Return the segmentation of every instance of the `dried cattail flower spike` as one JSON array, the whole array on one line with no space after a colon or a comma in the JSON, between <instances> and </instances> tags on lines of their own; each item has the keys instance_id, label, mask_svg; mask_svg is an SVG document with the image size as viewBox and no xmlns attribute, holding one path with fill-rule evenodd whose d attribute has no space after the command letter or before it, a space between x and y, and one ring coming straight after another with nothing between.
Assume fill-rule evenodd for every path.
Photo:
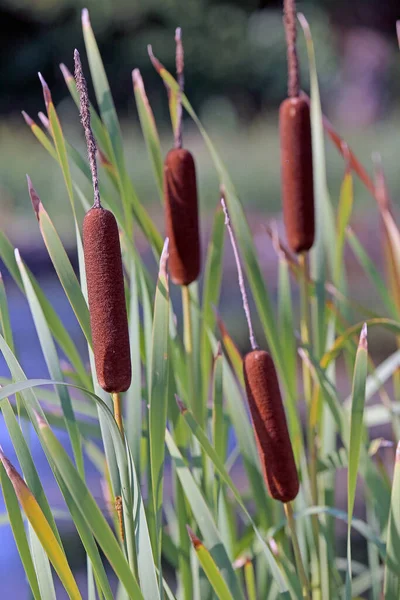
<instances>
[{"instance_id":1,"label":"dried cattail flower spike","mask_svg":"<svg viewBox=\"0 0 400 600\"><path fill-rule=\"evenodd\" d=\"M181 100L180 95L178 99L177 123L175 133L175 148L169 151L164 161L164 184L166 235L169 239L169 266L171 279L175 284L187 286L198 278L200 271L200 241L197 190L195 164L192 154L187 150L182 148L182 115ZM183 51L180 28L176 32L176 53L177 77L180 87L180 94L183 94Z\"/></svg>"},{"instance_id":2,"label":"dried cattail flower spike","mask_svg":"<svg viewBox=\"0 0 400 600\"><path fill-rule=\"evenodd\" d=\"M275 499L285 503L292 501L297 496L299 489L299 481L288 429L277 376L272 357L265 351L259 350L254 336L248 302L237 248L224 198L221 201L225 214L225 219L234 252L238 273L239 284L248 325L252 350L244 357L243 366L247 397L253 424L257 447L261 462L265 481L270 495Z\"/></svg>"},{"instance_id":3,"label":"dried cattail flower spike","mask_svg":"<svg viewBox=\"0 0 400 600\"><path fill-rule=\"evenodd\" d=\"M75 75L81 103L81 118L86 137L94 191L94 205L85 216L83 224L83 244L88 292L88 296L93 345L97 377L100 385L106 391L116 395L128 389L131 382L131 366L129 337L119 233L117 223L113 214L101 206L98 184L96 157L96 144L91 130L88 94L78 52L75 49ZM122 423L118 399L115 415L122 432Z\"/></svg>"},{"instance_id":4,"label":"dried cattail flower spike","mask_svg":"<svg viewBox=\"0 0 400 600\"><path fill-rule=\"evenodd\" d=\"M288 98L282 102L279 115L280 131L282 191L284 220L288 244L293 252L298 253L308 251L313 245L315 236L312 149L310 110L307 100L300 95L299 68L296 47L296 13L295 0L284 0L284 20L287 43L288 71Z\"/></svg>"}]
</instances>

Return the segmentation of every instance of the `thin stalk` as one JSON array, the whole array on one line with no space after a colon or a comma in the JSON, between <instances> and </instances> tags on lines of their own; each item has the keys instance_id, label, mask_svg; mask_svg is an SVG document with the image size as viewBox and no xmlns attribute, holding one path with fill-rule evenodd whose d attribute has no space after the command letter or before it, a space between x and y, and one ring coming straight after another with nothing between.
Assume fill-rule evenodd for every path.
<instances>
[{"instance_id":1,"label":"thin stalk","mask_svg":"<svg viewBox=\"0 0 400 600\"><path fill-rule=\"evenodd\" d=\"M303 597L307 600L311 600L311 595L310 584L307 577L304 567L302 559L296 530L293 510L292 503L284 503L284 508L288 523L291 534L293 547L298 574L300 578L302 586L302 591Z\"/></svg>"},{"instance_id":2,"label":"thin stalk","mask_svg":"<svg viewBox=\"0 0 400 600\"><path fill-rule=\"evenodd\" d=\"M121 401L120 394L118 393L112 393L113 404L114 410L114 416L118 426L121 433L122 438L124 439L124 431L122 418Z\"/></svg>"},{"instance_id":3,"label":"thin stalk","mask_svg":"<svg viewBox=\"0 0 400 600\"><path fill-rule=\"evenodd\" d=\"M310 341L310 334L311 328L309 311L308 306L308 271L306 253L299 254L300 278L300 323L301 339L304 345L309 345ZM311 394L312 380L310 371L306 362L303 360L303 381L305 398L309 406L311 400Z\"/></svg>"},{"instance_id":4,"label":"thin stalk","mask_svg":"<svg viewBox=\"0 0 400 600\"><path fill-rule=\"evenodd\" d=\"M189 286L182 286L182 299L184 326L184 345L187 357L188 377L188 382L189 404L197 421L203 426L203 420L202 397L201 393L197 393L195 382L195 371L193 345L193 332L191 308L191 302ZM205 486L207 481L207 457L205 453L196 439L193 439L193 457L201 458L202 470L198 469L194 469L194 474L197 481Z\"/></svg>"},{"instance_id":5,"label":"thin stalk","mask_svg":"<svg viewBox=\"0 0 400 600\"><path fill-rule=\"evenodd\" d=\"M304 395L308 407L309 417L309 423L313 427L309 427L308 436L308 444L310 464L310 474L312 500L315 506L318 500L316 473L317 475L316 464L315 429L313 425L313 407L315 410L315 399L313 402L312 377L308 362L303 360L302 364ZM299 263L301 272L300 277L300 302L301 308L300 323L301 337L302 343L306 346L310 345L311 333L311 327L308 300L308 272L306 254L302 253L299 257Z\"/></svg>"},{"instance_id":6,"label":"thin stalk","mask_svg":"<svg viewBox=\"0 0 400 600\"><path fill-rule=\"evenodd\" d=\"M320 393L317 387L313 392L312 383L312 377L308 362L302 361L302 367L304 395L308 409L308 421L307 436L309 463L309 471L311 498L313 506L318 505L317 468L316 421L315 414L319 403ZM309 309L308 288L308 273L307 256L305 252L299 255L300 277L300 327L302 343L306 346L310 346L311 334L311 322ZM318 559L313 551L312 560L312 575L314 592L312 597L317 597L320 580L319 566ZM313 515L311 518L315 548L318 548L319 540L319 523L317 515Z\"/></svg>"},{"instance_id":7,"label":"thin stalk","mask_svg":"<svg viewBox=\"0 0 400 600\"><path fill-rule=\"evenodd\" d=\"M194 378L193 351L193 335L191 311L191 304L189 286L182 286L182 302L184 326L184 345L187 357L188 375L188 387L190 398L189 403L197 420L201 423L201 415L196 404L196 398Z\"/></svg>"},{"instance_id":8,"label":"thin stalk","mask_svg":"<svg viewBox=\"0 0 400 600\"><path fill-rule=\"evenodd\" d=\"M178 558L180 587L183 600L192 600L193 592L193 580L190 559L190 550L191 548L190 539L187 534L186 524L190 518L187 508L183 489L178 477L175 472L175 483L176 507L177 515L179 515L178 522L179 548Z\"/></svg>"}]
</instances>

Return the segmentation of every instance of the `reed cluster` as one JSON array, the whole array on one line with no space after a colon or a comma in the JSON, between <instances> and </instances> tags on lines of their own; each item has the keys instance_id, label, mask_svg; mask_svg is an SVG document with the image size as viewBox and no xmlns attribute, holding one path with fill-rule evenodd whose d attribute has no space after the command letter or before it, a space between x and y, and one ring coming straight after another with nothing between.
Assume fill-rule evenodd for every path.
<instances>
[{"instance_id":1,"label":"reed cluster","mask_svg":"<svg viewBox=\"0 0 400 600\"><path fill-rule=\"evenodd\" d=\"M400 237L380 160L374 182L343 140L319 113L317 79L313 72L311 100L300 90L295 0L283 0L288 66L288 94L279 111L283 212L287 243L279 238L276 227L269 227L279 262L278 303L273 302L238 195L221 159L184 93L184 55L181 29L175 30L176 79L149 50L151 61L167 87L174 144L163 159L156 123L139 70L133 70L134 96L165 216L162 234L139 199L125 163L121 131L87 10L82 13L83 34L99 112L90 103L79 53L75 51L75 78L63 64L61 70L74 102L79 106L89 163L67 141L46 81L41 77L46 113L38 113L43 129L24 112L25 123L62 171L70 203L79 256L79 277L73 268L52 221L29 177L28 189L43 241L88 347L91 369L20 254L0 232L0 255L10 275L26 296L50 378L28 380L19 362L7 302L7 280L0 279L0 349L11 375L1 380L0 409L23 475L0 448L0 482L7 512L0 524L10 523L33 598L43 600L59 597L59 583L73 600L82 598L33 457L24 420L39 440L87 556L88 599L114 599L110 571L118 582L117 597L151 600L298 598L321 600L358 597L369 591L372 599L400 599L400 490L399 349L375 367L368 355L367 326L385 328L399 345L400 321ZM202 261L196 168L193 154L183 146L183 109L196 121L219 175L221 205L216 212L210 241ZM387 272L382 276L350 227L355 173L377 201ZM238 287L249 332L250 350L243 357L221 316L213 310L220 302L226 230L237 267ZM322 146L323 126L345 159L343 184L334 225L330 204L313 197L314 163L320 180L325 173L312 151ZM346 241L382 298L383 314L352 300L343 257ZM114 509L103 511L89 488L85 457L99 469ZM156 283L136 244L138 229L148 243L159 269ZM343 363L353 390L344 403L333 377ZM347 468L346 513L335 502L336 476ZM366 539L369 555L354 562L352 526ZM72 162L91 185L94 197L90 201L69 168ZM298 15L306 40L311 70L315 68L311 35L306 19ZM240 491L231 476L238 457L248 483ZM335 518L347 522L347 549L337 543ZM67 452L53 431L54 426L66 431L72 452ZM374 439L370 425L385 425L388 439ZM300 289L300 323L293 309L293 287ZM355 521L356 496L364 499L366 513ZM182 305L170 291L171 282L181 288ZM176 574L174 582L166 582L166 562ZM367 403L373 391L380 393L381 405ZM367 322L354 322L352 308L366 316ZM315 233L315 207L322 215Z\"/></svg>"}]
</instances>

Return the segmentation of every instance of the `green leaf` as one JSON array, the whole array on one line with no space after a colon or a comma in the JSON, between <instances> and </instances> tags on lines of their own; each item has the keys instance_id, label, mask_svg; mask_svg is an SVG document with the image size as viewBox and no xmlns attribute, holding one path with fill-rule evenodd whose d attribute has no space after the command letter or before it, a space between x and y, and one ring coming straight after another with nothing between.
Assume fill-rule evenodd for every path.
<instances>
[{"instance_id":1,"label":"green leaf","mask_svg":"<svg viewBox=\"0 0 400 600\"><path fill-rule=\"evenodd\" d=\"M195 534L188 528L188 532L197 556L206 576L219 600L233 600L233 597L230 592L228 587L211 555L211 554Z\"/></svg>"},{"instance_id":2,"label":"green leaf","mask_svg":"<svg viewBox=\"0 0 400 600\"><path fill-rule=\"evenodd\" d=\"M288 592L286 584L283 579L278 566L271 552L265 543L264 538L256 526L243 501L240 494L226 470L223 462L211 445L206 435L200 426L196 421L192 413L181 404L181 411L190 429L212 462L215 470L223 483L228 486L234 497L249 521L262 547L272 574L277 584L281 594L284 595Z\"/></svg>"},{"instance_id":3,"label":"green leaf","mask_svg":"<svg viewBox=\"0 0 400 600\"><path fill-rule=\"evenodd\" d=\"M55 269L73 310L90 346L91 344L91 335L89 313L87 304L83 296L82 291L67 254L47 212L45 210L29 178L28 183L29 191L34 209L38 220L42 236Z\"/></svg>"},{"instance_id":4,"label":"green leaf","mask_svg":"<svg viewBox=\"0 0 400 600\"><path fill-rule=\"evenodd\" d=\"M86 372L76 347L67 331L56 313L44 294L35 278L27 267L27 271L51 331L55 339L64 353L75 369L83 386L91 388L90 378ZM10 274L23 293L24 288L19 270L16 261L13 247L2 231L0 231L0 255Z\"/></svg>"},{"instance_id":5,"label":"green leaf","mask_svg":"<svg viewBox=\"0 0 400 600\"><path fill-rule=\"evenodd\" d=\"M104 127L102 122L92 105L90 105L91 126L95 136L96 140L104 152L108 154L111 147L111 143L106 130ZM64 64L60 64L60 69L63 75L64 79L72 98L79 109L80 107L80 100L74 77Z\"/></svg>"},{"instance_id":6,"label":"green leaf","mask_svg":"<svg viewBox=\"0 0 400 600\"><path fill-rule=\"evenodd\" d=\"M89 19L89 13L87 9L83 9L82 14L82 25L86 49L96 97L101 117L109 136L115 159L117 165L124 165L124 158L122 138L120 127L111 92L102 61Z\"/></svg>"},{"instance_id":7,"label":"green leaf","mask_svg":"<svg viewBox=\"0 0 400 600\"><path fill-rule=\"evenodd\" d=\"M287 381L273 307L257 257L253 237L242 207L233 184L225 167L209 136L205 130L186 96L182 94L182 104L197 126L204 140L209 151L219 177L222 188L228 207L233 227L243 258L247 275L255 300L257 308L273 357L283 381L287 387ZM174 92L179 92L179 87L176 81L151 53L152 60L156 69L169 88Z\"/></svg>"},{"instance_id":8,"label":"green leaf","mask_svg":"<svg viewBox=\"0 0 400 600\"><path fill-rule=\"evenodd\" d=\"M169 363L168 365L169 347L168 341L169 335L169 298L168 279L166 269L166 263L168 256L168 241L166 241L160 262L160 267L155 300L153 326L151 364L151 376L149 422L150 448L150 461L153 501L156 524L158 555L157 560L161 575L161 548L162 544L161 527L163 492L164 466L165 446L163 441L167 418L168 386Z\"/></svg>"},{"instance_id":9,"label":"green leaf","mask_svg":"<svg viewBox=\"0 0 400 600\"><path fill-rule=\"evenodd\" d=\"M155 177L161 201L163 204L163 164L160 141L153 113L147 97L142 78L139 69L135 69L132 73L134 92L141 126L143 135L152 164Z\"/></svg>"},{"instance_id":10,"label":"green leaf","mask_svg":"<svg viewBox=\"0 0 400 600\"><path fill-rule=\"evenodd\" d=\"M395 303L386 283L380 274L377 268L368 256L355 234L349 227L347 230L347 239L356 257L365 273L373 284L375 289L379 294L386 310L389 316L394 319L398 319L398 311Z\"/></svg>"},{"instance_id":11,"label":"green leaf","mask_svg":"<svg viewBox=\"0 0 400 600\"><path fill-rule=\"evenodd\" d=\"M25 479L28 486L34 495L50 526L59 543L61 544L61 540L54 520L53 515L42 485L27 443L14 414L11 405L6 398L0 404L3 418L12 442ZM9 365L16 379L19 378L17 368L13 368ZM5 349L1 348L2 354L5 355Z\"/></svg>"},{"instance_id":12,"label":"green leaf","mask_svg":"<svg viewBox=\"0 0 400 600\"><path fill-rule=\"evenodd\" d=\"M7 343L14 352L14 345L9 313L6 292L3 279L0 272L0 326L2 334Z\"/></svg>"},{"instance_id":13,"label":"green leaf","mask_svg":"<svg viewBox=\"0 0 400 600\"><path fill-rule=\"evenodd\" d=\"M201 358L202 378L204 382L209 381L211 364L212 353L207 331L209 330L214 332L215 326L215 316L213 308L218 306L219 301L222 277L222 265L224 246L224 237L225 233L224 216L220 203L215 213L213 225L204 268L202 304L201 347ZM205 384L203 393L206 398L208 395L208 386Z\"/></svg>"},{"instance_id":14,"label":"green leaf","mask_svg":"<svg viewBox=\"0 0 400 600\"><path fill-rule=\"evenodd\" d=\"M36 123L29 117L25 111L22 111L22 114L27 124L30 128L32 132L41 144L47 151L54 160L57 160L57 153L51 141L48 137Z\"/></svg>"},{"instance_id":15,"label":"green leaf","mask_svg":"<svg viewBox=\"0 0 400 600\"><path fill-rule=\"evenodd\" d=\"M16 251L16 259L19 267L25 290L43 353L49 372L51 378L57 380L62 380L63 378L55 345L41 307L18 251ZM71 402L71 399L67 388L61 388L58 390L61 407L63 411L65 422L70 438L75 460L79 471L82 475L84 469L80 435Z\"/></svg>"},{"instance_id":16,"label":"green leaf","mask_svg":"<svg viewBox=\"0 0 400 600\"><path fill-rule=\"evenodd\" d=\"M348 526L347 549L348 568L346 575L346 599L351 600L351 580L352 576L351 567L351 521L353 512L360 455L362 440L362 435L364 430L363 417L365 402L365 390L367 374L368 357L367 334L367 327L365 324L361 332L359 346L357 351L353 382L349 448L348 487Z\"/></svg>"},{"instance_id":17,"label":"green leaf","mask_svg":"<svg viewBox=\"0 0 400 600\"><path fill-rule=\"evenodd\" d=\"M243 592L231 564L225 548L223 545L210 510L185 462L170 433L166 430L165 434L167 446L186 496L191 507L193 515L206 542L207 546L211 548L211 554L223 575L235 600L244 599Z\"/></svg>"},{"instance_id":18,"label":"green leaf","mask_svg":"<svg viewBox=\"0 0 400 600\"><path fill-rule=\"evenodd\" d=\"M391 498L390 510L388 527L387 544L386 548L387 552L387 558L385 566L384 579L384 596L385 600L393 600L400 596L400 442L397 447Z\"/></svg>"},{"instance_id":19,"label":"green leaf","mask_svg":"<svg viewBox=\"0 0 400 600\"><path fill-rule=\"evenodd\" d=\"M311 119L313 158L316 239L311 254L311 274L316 283L317 300L313 314L316 347L314 352L318 358L324 351L326 328L325 324L326 320L325 301L326 259L333 273L336 243L335 230L331 223L335 223L327 185L325 150L322 114L313 41L308 23L303 15L299 13L298 17L305 37L309 64L311 95Z\"/></svg>"},{"instance_id":20,"label":"green leaf","mask_svg":"<svg viewBox=\"0 0 400 600\"><path fill-rule=\"evenodd\" d=\"M141 368L140 345L140 329L138 279L135 261L131 259L130 264L130 295L129 318L129 335L131 351L131 359L132 371L139 381L130 387L126 395L126 404L127 408L126 417L126 434L129 446L131 450L137 474L140 480L141 458L142 413L142 391L140 383L142 369Z\"/></svg>"},{"instance_id":21,"label":"green leaf","mask_svg":"<svg viewBox=\"0 0 400 600\"><path fill-rule=\"evenodd\" d=\"M74 218L76 221L74 198L72 181L69 166L65 142L60 122L55 109L54 105L51 101L47 106L48 118L49 116L50 127L55 146L57 152L58 160L62 171L68 194Z\"/></svg>"},{"instance_id":22,"label":"green leaf","mask_svg":"<svg viewBox=\"0 0 400 600\"><path fill-rule=\"evenodd\" d=\"M41 417L34 414L33 419L38 419L39 433L62 479L84 518L95 536L99 544L114 570L129 593L138 599L143 598L137 583L108 524L84 482L74 467L66 452L49 427ZM38 385L69 385L81 390L78 386L45 380L27 380L3 388L0 393L0 399L19 391L26 390ZM83 390L97 402L107 416L108 422L112 428L114 443L118 441L117 450L118 454L124 453L122 442L116 423L112 414L100 398L96 397L93 393Z\"/></svg>"},{"instance_id":23,"label":"green leaf","mask_svg":"<svg viewBox=\"0 0 400 600\"><path fill-rule=\"evenodd\" d=\"M81 600L81 596L63 550L46 518L34 496L22 478L0 449L0 459L7 474L12 484L19 501L33 529L56 571L71 600Z\"/></svg>"},{"instance_id":24,"label":"green leaf","mask_svg":"<svg viewBox=\"0 0 400 600\"><path fill-rule=\"evenodd\" d=\"M23 521L15 492L2 464L0 464L0 480L5 504L17 547L33 596L36 600L40 600L41 596L33 562L29 546L24 527Z\"/></svg>"}]
</instances>

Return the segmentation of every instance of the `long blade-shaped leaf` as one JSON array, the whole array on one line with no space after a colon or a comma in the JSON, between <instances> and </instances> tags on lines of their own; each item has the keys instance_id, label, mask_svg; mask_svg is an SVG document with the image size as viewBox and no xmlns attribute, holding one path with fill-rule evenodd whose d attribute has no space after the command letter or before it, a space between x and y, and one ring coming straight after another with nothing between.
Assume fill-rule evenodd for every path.
<instances>
[{"instance_id":1,"label":"long blade-shaped leaf","mask_svg":"<svg viewBox=\"0 0 400 600\"><path fill-rule=\"evenodd\" d=\"M62 380L63 378L55 345L53 340L41 307L29 278L25 267L17 251L16 257L28 300L41 346L50 375L50 377L56 380ZM59 397L71 443L76 463L80 472L83 473L83 459L81 447L80 433L76 422L70 396L67 388L60 388L59 393Z\"/></svg>"},{"instance_id":2,"label":"long blade-shaped leaf","mask_svg":"<svg viewBox=\"0 0 400 600\"><path fill-rule=\"evenodd\" d=\"M388 528L388 533L386 551L387 549L387 558L385 566L384 583L384 594L385 600L391 600L400 597L400 442L397 447L394 474L392 489L390 510Z\"/></svg>"},{"instance_id":3,"label":"long blade-shaped leaf","mask_svg":"<svg viewBox=\"0 0 400 600\"><path fill-rule=\"evenodd\" d=\"M79 283L66 252L49 216L44 207L29 178L28 179L28 186L34 210L39 223L40 228L43 239L58 276L73 309L84 334L89 344L91 344L91 333L88 307L81 290Z\"/></svg>"},{"instance_id":4,"label":"long blade-shaped leaf","mask_svg":"<svg viewBox=\"0 0 400 600\"><path fill-rule=\"evenodd\" d=\"M359 346L357 352L354 372L350 428L349 453L348 482L348 527L347 550L347 557L348 565L346 577L346 599L351 600L351 579L352 575L351 566L351 521L353 513L357 479L362 440L362 434L364 430L363 418L365 402L365 391L367 374L368 358L367 333L367 327L365 324L361 332Z\"/></svg>"},{"instance_id":5,"label":"long blade-shaped leaf","mask_svg":"<svg viewBox=\"0 0 400 600\"><path fill-rule=\"evenodd\" d=\"M197 556L206 576L210 583L216 595L219 600L233 600L233 596L231 594L227 585L209 551L195 534L194 534L188 526L188 532Z\"/></svg>"},{"instance_id":6,"label":"long blade-shaped leaf","mask_svg":"<svg viewBox=\"0 0 400 600\"><path fill-rule=\"evenodd\" d=\"M5 504L19 554L33 595L36 600L41 600L38 582L30 550L24 527L24 525L17 499L14 489L6 473L4 468L1 463L0 468L0 480Z\"/></svg>"},{"instance_id":7,"label":"long blade-shaped leaf","mask_svg":"<svg viewBox=\"0 0 400 600\"><path fill-rule=\"evenodd\" d=\"M144 88L143 80L141 75L139 69L135 69L132 73L134 92L141 126L143 135L152 164L161 202L163 202L163 164L160 141L154 116Z\"/></svg>"},{"instance_id":8,"label":"long blade-shaped leaf","mask_svg":"<svg viewBox=\"0 0 400 600\"><path fill-rule=\"evenodd\" d=\"M31 491L13 466L0 449L0 459L13 486L19 501L30 523L54 567L71 599L76 600L81 600L81 596L63 550L59 544L45 516Z\"/></svg>"},{"instance_id":9,"label":"long blade-shaped leaf","mask_svg":"<svg viewBox=\"0 0 400 600\"><path fill-rule=\"evenodd\" d=\"M161 522L163 491L165 446L163 440L167 418L168 382L169 367L168 363L169 311L169 299L168 278L166 270L166 263L168 256L168 239L166 241L160 262L160 268L156 293L154 312L152 344L151 365L150 412L149 416L150 454L150 461L153 499L156 524L159 569L161 575ZM160 581L160 590L162 587L162 581Z\"/></svg>"},{"instance_id":10,"label":"long blade-shaped leaf","mask_svg":"<svg viewBox=\"0 0 400 600\"><path fill-rule=\"evenodd\" d=\"M165 434L167 446L188 501L191 506L194 517L200 529L208 547L212 549L211 554L227 582L230 590L235 600L244 599L243 592L231 564L225 548L222 543L220 536L209 508L185 462L170 433L166 430Z\"/></svg>"}]
</instances>

